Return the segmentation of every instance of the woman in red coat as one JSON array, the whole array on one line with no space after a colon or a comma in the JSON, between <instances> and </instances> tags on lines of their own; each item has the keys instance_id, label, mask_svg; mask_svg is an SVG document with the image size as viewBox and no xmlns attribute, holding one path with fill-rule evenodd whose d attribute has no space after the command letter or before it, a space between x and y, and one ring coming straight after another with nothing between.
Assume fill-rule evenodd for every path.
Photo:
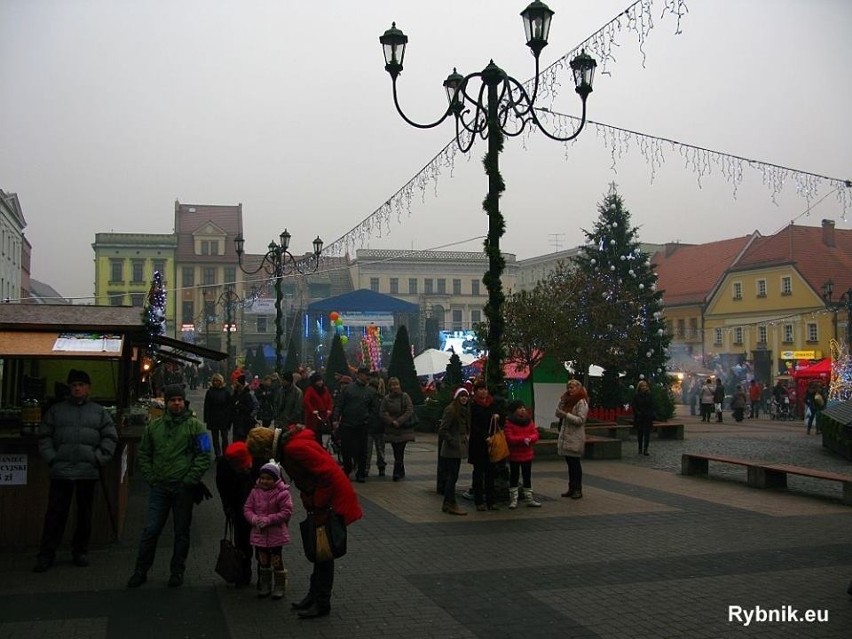
<instances>
[{"instance_id":1,"label":"woman in red coat","mask_svg":"<svg viewBox=\"0 0 852 639\"><path fill-rule=\"evenodd\" d=\"M539 433L524 404L521 400L512 400L507 406L507 416L505 421L504 432L509 449L510 487L510 510L518 507L519 491L529 507L541 507L541 503L535 500L531 485L531 470L534 453L533 445L539 440ZM522 475L523 482L523 492L519 486L519 479Z\"/></svg>"},{"instance_id":2,"label":"woman in red coat","mask_svg":"<svg viewBox=\"0 0 852 639\"><path fill-rule=\"evenodd\" d=\"M318 442L322 445L322 435L331 433L330 422L333 406L333 398L320 373L316 372L309 377L310 385L306 388L303 396L304 418L304 423L306 427L314 432Z\"/></svg>"},{"instance_id":3,"label":"woman in red coat","mask_svg":"<svg viewBox=\"0 0 852 639\"><path fill-rule=\"evenodd\" d=\"M346 526L360 519L363 515L357 496L348 479L334 459L317 442L313 432L298 424L294 424L285 429L254 428L249 432L246 442L248 449L254 457L267 460L271 457L280 462L291 481L300 491L303 504L309 517L314 517L317 523L325 523L330 508L340 516ZM312 618L326 616L330 613L330 601L334 577L334 559L314 563L308 593L300 602L291 604L301 618Z\"/></svg>"}]
</instances>

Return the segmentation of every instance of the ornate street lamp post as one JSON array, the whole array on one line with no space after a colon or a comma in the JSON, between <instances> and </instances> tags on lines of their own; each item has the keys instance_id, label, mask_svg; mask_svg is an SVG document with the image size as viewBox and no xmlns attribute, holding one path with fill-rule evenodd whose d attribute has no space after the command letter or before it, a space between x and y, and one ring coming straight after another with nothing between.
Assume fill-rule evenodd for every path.
<instances>
[{"instance_id":1,"label":"ornate street lamp post","mask_svg":"<svg viewBox=\"0 0 852 639\"><path fill-rule=\"evenodd\" d=\"M846 337L847 347L852 354L852 286L846 292L842 293L837 303L832 303L832 298L834 287L833 281L829 278L822 286L822 295L827 307L832 309L835 314L835 335L836 337L837 312L845 307L847 314Z\"/></svg>"},{"instance_id":2,"label":"ornate street lamp post","mask_svg":"<svg viewBox=\"0 0 852 639\"><path fill-rule=\"evenodd\" d=\"M481 71L462 76L454 69L443 83L449 103L447 110L437 121L426 124L415 123L405 115L398 101L397 79L403 68L403 60L408 38L394 23L379 39L384 49L385 68L392 78L394 104L403 121L417 128L426 129L438 126L451 115L455 121L456 142L463 153L468 153L477 137L488 138L488 148L484 161L489 187L483 207L488 217L488 233L484 246L489 262L489 269L483 279L489 293L485 313L488 322L486 380L491 391L502 394L504 385L502 336L504 325L502 306L505 298L500 280L506 263L500 250L500 239L505 231L505 222L499 208L499 199L505 188L499 169L499 155L503 148L504 134L512 137L520 135L528 124L541 130L547 137L557 141L570 141L579 135L586 121L586 99L591 92L596 61L582 52L570 62L576 90L582 101L582 118L576 130L568 137L561 137L546 131L537 117L535 104L539 83L539 54L546 45L553 12L543 3L535 0L521 13L527 41L535 59L535 78L532 93L528 93L520 82L507 74L492 61Z\"/></svg>"},{"instance_id":3,"label":"ornate street lamp post","mask_svg":"<svg viewBox=\"0 0 852 639\"><path fill-rule=\"evenodd\" d=\"M239 233L234 240L234 245L238 258L240 268L246 275L254 275L262 269L274 279L274 286L276 301L276 319L275 342L276 370L279 374L283 371L282 352L282 311L281 307L282 297L282 277L296 273L304 275L317 271L323 242L318 235L313 242L313 254L309 257L298 260L289 252L289 245L291 236L286 229L280 235L277 243L273 241L269 243L267 253L262 256L260 265L254 270L246 268L243 263L244 245L244 237Z\"/></svg>"},{"instance_id":4,"label":"ornate street lamp post","mask_svg":"<svg viewBox=\"0 0 852 639\"><path fill-rule=\"evenodd\" d=\"M244 301L233 289L228 288L218 297L217 304L222 306L225 311L225 322L223 326L223 330L226 334L226 352L228 356L226 360L228 373L233 370L232 365L232 340L231 333L236 330L234 320L234 307L243 305Z\"/></svg>"}]
</instances>

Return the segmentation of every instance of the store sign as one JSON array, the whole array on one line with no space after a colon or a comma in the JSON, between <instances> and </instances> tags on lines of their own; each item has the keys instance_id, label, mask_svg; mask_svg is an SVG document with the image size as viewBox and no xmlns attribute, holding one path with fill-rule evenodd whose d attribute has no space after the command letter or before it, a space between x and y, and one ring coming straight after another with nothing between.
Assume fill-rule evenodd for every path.
<instances>
[{"instance_id":1,"label":"store sign","mask_svg":"<svg viewBox=\"0 0 852 639\"><path fill-rule=\"evenodd\" d=\"M788 360L809 360L822 359L822 355L821 351L816 351L812 350L808 351L781 351L781 359Z\"/></svg>"},{"instance_id":2,"label":"store sign","mask_svg":"<svg viewBox=\"0 0 852 639\"><path fill-rule=\"evenodd\" d=\"M27 485L28 458L26 454L0 454L0 486L23 485Z\"/></svg>"},{"instance_id":3,"label":"store sign","mask_svg":"<svg viewBox=\"0 0 852 639\"><path fill-rule=\"evenodd\" d=\"M364 327L374 325L381 327L392 327L394 324L393 314L389 312L375 312L371 313L355 312L344 312L340 314L345 326L354 327Z\"/></svg>"},{"instance_id":4,"label":"store sign","mask_svg":"<svg viewBox=\"0 0 852 639\"><path fill-rule=\"evenodd\" d=\"M272 315L276 314L276 300L273 298L259 298L254 299L250 305L245 305L243 313L251 315ZM282 300L282 311L284 307L284 303Z\"/></svg>"}]
</instances>

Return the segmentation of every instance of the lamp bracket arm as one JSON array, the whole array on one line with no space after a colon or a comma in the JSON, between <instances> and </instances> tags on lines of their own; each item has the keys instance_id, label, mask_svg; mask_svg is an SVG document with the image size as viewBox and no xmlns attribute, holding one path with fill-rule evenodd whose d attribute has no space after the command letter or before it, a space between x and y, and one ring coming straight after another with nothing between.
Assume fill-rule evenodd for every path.
<instances>
[{"instance_id":1,"label":"lamp bracket arm","mask_svg":"<svg viewBox=\"0 0 852 639\"><path fill-rule=\"evenodd\" d=\"M586 123L586 100L582 98L582 112L580 120L580 123L575 131L570 135L566 137L560 137L549 132L542 124L536 114L534 108L530 112L530 118L538 129L547 137L555 141L566 142L575 139L581 132L583 130Z\"/></svg>"},{"instance_id":2,"label":"lamp bracket arm","mask_svg":"<svg viewBox=\"0 0 852 639\"><path fill-rule=\"evenodd\" d=\"M429 129L437 126L444 122L452 113L452 109L448 107L444 114L437 121L427 124L420 124L410 119L403 111L399 102L396 81L394 78L393 85L393 96L394 104L398 113L406 123L416 128L423 129Z\"/></svg>"}]
</instances>

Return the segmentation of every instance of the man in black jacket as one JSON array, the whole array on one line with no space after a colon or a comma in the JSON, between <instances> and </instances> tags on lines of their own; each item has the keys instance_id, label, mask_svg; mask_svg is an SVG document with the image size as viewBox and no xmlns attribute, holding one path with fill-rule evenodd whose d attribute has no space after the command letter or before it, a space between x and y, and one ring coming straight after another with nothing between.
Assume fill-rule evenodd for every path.
<instances>
[{"instance_id":1,"label":"man in black jacket","mask_svg":"<svg viewBox=\"0 0 852 639\"><path fill-rule=\"evenodd\" d=\"M341 393L335 408L334 420L339 422L339 430L343 460L343 471L348 475L355 469L355 480L360 483L366 482L367 445L370 420L377 411L378 394L368 383L370 369L364 365L358 368L355 382L347 385Z\"/></svg>"}]
</instances>

